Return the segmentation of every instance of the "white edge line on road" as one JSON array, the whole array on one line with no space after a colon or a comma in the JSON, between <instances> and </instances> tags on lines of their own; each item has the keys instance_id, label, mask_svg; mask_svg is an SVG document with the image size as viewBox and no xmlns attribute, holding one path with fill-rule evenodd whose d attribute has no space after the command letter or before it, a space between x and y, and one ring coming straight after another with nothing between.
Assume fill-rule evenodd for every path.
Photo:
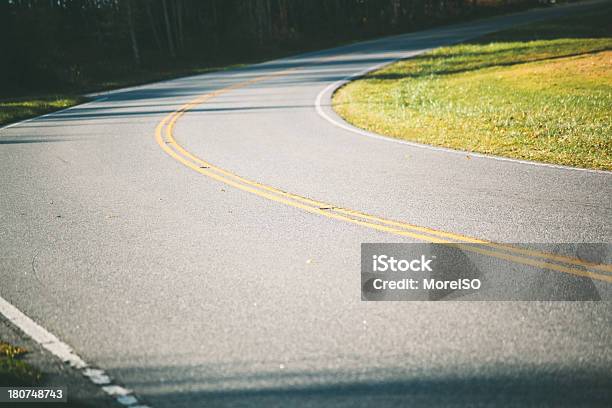
<instances>
[{"instance_id":1,"label":"white edge line on road","mask_svg":"<svg viewBox=\"0 0 612 408\"><path fill-rule=\"evenodd\" d=\"M604 170L589 169L531 161L504 157L448 148L430 145L398 139L393 138L367 131L353 126L334 113L334 117L330 116L323 108L323 99L325 99L325 105L333 111L332 104L332 97L335 91L344 85L371 72L398 61L409 58L429 51L433 49L424 49L417 52L412 51L402 57L394 58L367 68L361 71L354 73L327 86L318 94L315 100L315 104L316 112L324 119L333 125L344 130L361 135L366 137L428 150L437 151L459 155L502 161L566 170L575 171L604 174L612 175L612 172ZM455 43L467 40L467 38L462 40L452 42Z\"/></svg>"},{"instance_id":2,"label":"white edge line on road","mask_svg":"<svg viewBox=\"0 0 612 408\"><path fill-rule=\"evenodd\" d=\"M113 383L110 376L103 370L92 367L73 351L71 347L57 338L57 337L38 324L10 303L0 296L0 312L6 319L17 327L34 341L39 344L62 361L78 371L85 377L107 394L115 399L120 405L132 408L147 408L147 406L139 403L139 399L134 395L132 391L123 387Z\"/></svg>"}]
</instances>

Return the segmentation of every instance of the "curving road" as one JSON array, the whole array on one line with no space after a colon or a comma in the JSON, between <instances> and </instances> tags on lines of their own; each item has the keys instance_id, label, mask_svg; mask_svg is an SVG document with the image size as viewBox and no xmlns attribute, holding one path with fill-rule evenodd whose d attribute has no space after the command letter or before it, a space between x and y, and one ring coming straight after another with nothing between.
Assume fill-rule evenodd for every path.
<instances>
[{"instance_id":1,"label":"curving road","mask_svg":"<svg viewBox=\"0 0 612 408\"><path fill-rule=\"evenodd\" d=\"M443 232L495 242L612 243L612 173L544 166L399 143L358 132L339 120L329 106L331 93L344 79L385 63L517 24L572 13L595 5L588 3L533 11L371 41L232 70L174 80L109 93L90 103L0 130L0 278L0 295L76 350L85 360L103 368L154 407L211 406L409 406L488 405L610 406L612 310L609 302L362 302L359 295L361 242L421 242L416 225L430 237ZM522 286L529 293L544 284L542 276L561 285L588 291L588 299L612 299L608 274L597 274L604 279L538 270L499 279L502 287ZM400 235L389 230L388 224L363 218L364 213L411 224Z\"/></svg>"}]
</instances>

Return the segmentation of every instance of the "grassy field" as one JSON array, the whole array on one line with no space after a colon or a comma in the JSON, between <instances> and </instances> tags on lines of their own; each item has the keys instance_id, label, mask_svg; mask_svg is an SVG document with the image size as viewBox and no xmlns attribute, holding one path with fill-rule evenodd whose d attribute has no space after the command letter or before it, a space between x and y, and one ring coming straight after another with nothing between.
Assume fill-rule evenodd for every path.
<instances>
[{"instance_id":1,"label":"grassy field","mask_svg":"<svg viewBox=\"0 0 612 408\"><path fill-rule=\"evenodd\" d=\"M335 110L350 123L365 129L397 138L464 150L565 165L612 170L612 24L612 7L608 6L597 12L524 26L484 37L467 43L438 49L416 58L401 61L349 84L337 91L333 100Z\"/></svg>"}]
</instances>

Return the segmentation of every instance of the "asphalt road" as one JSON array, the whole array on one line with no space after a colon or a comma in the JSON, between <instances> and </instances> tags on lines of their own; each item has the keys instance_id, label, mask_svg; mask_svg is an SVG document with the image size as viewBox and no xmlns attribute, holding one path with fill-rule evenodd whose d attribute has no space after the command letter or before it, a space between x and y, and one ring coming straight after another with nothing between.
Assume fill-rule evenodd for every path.
<instances>
[{"instance_id":1,"label":"asphalt road","mask_svg":"<svg viewBox=\"0 0 612 408\"><path fill-rule=\"evenodd\" d=\"M155 407L212 406L523 406L610 406L612 311L610 302L362 302L360 291L360 244L364 242L421 242L413 236L401 235L324 214L331 211L296 206L267 186L338 206L434 229L497 242L612 243L612 174L532 165L406 145L360 135L331 124L318 113L314 101L330 84L378 64L516 24L574 12L592 5L575 5L506 16L362 43L233 70L169 81L112 93L98 101L0 131L0 278L0 295L74 348L86 360L101 367ZM488 279L499 290L533 290L552 283L587 289L591 299L610 299L610 282L535 269ZM192 155L266 187L254 186L176 153L178 144ZM329 91L321 96L323 112L334 119L329 103ZM184 113L173 113L199 97Z\"/></svg>"}]
</instances>

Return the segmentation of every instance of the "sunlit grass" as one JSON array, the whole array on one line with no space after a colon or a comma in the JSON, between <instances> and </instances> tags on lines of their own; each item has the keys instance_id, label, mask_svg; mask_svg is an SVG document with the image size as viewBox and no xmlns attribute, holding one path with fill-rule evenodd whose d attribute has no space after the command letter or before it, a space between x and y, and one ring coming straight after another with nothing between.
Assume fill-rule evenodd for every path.
<instances>
[{"instance_id":1,"label":"sunlit grass","mask_svg":"<svg viewBox=\"0 0 612 408\"><path fill-rule=\"evenodd\" d=\"M334 107L340 115L357 126L393 137L447 147L524 159L575 166L612 170L612 40L607 22L612 18L609 6L605 12L527 26L486 37L474 42L438 49L418 58L405 60L373 73L340 89L334 96Z\"/></svg>"},{"instance_id":2,"label":"sunlit grass","mask_svg":"<svg viewBox=\"0 0 612 408\"><path fill-rule=\"evenodd\" d=\"M26 363L22 358L27 352L25 349L0 341L0 386L21 385L32 385L41 379L41 373L35 368Z\"/></svg>"},{"instance_id":3,"label":"sunlit grass","mask_svg":"<svg viewBox=\"0 0 612 408\"><path fill-rule=\"evenodd\" d=\"M41 97L21 98L13 100L0 100L0 125L11 123L24 119L40 115L72 106L82 102L84 98L77 96L47 96Z\"/></svg>"}]
</instances>

